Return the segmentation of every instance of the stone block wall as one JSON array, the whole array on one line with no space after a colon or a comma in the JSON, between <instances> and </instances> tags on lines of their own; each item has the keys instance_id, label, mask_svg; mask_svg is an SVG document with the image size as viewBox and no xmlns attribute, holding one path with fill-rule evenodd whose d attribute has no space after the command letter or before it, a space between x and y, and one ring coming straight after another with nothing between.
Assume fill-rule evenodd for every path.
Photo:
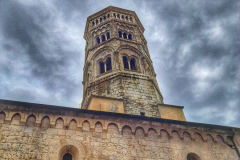
<instances>
[{"instance_id":1,"label":"stone block wall","mask_svg":"<svg viewBox=\"0 0 240 160\"><path fill-rule=\"evenodd\" d=\"M208 125L200 127L196 124L184 122L181 126L177 121L169 121L156 118L149 118L138 116L132 117L127 115L112 113L110 117L108 113L60 107L45 106L37 105L25 106L1 104L0 107L0 160L26 160L30 159L37 160L62 160L63 154L70 153L74 160L160 160L186 160L189 153L198 155L203 160L238 160L239 158L235 147L231 140L233 134L229 128L222 129Z\"/></svg>"},{"instance_id":2,"label":"stone block wall","mask_svg":"<svg viewBox=\"0 0 240 160\"><path fill-rule=\"evenodd\" d=\"M118 76L116 77L105 81L100 83L95 86L91 87L89 96L89 98L91 94L109 97L118 98L123 98L124 102L124 113L128 114L139 115L140 115L140 112L144 112L146 116L153 117L160 117L159 109L158 108L158 104L163 102L158 99L157 94L158 94L153 84L150 80L133 77L130 77ZM87 106L87 102L83 102L86 104L86 108ZM86 100L88 99L87 97Z\"/></svg>"}]
</instances>

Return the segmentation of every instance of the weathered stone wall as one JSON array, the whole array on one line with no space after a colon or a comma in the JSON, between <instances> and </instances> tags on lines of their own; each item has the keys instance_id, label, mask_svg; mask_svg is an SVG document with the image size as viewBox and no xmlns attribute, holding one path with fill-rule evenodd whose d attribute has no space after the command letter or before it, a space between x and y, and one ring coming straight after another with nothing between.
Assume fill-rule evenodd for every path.
<instances>
[{"instance_id":1,"label":"weathered stone wall","mask_svg":"<svg viewBox=\"0 0 240 160\"><path fill-rule=\"evenodd\" d=\"M0 160L26 160L30 159L37 160L62 160L62 156L66 153L72 154L75 160L118 160L122 159L127 160L148 160L152 159L173 160L186 160L188 153L195 153L203 160L238 160L239 158L230 137L232 133L230 129L220 129L211 126L199 127L193 125L189 126L186 122L182 125L172 124L165 120L157 119L146 120L145 116L142 121L140 116L133 119L123 115L115 114L115 116L107 116L106 113L98 112L90 115L91 111L85 111L89 113L83 113L83 110L59 107L51 107L37 106L29 107L1 104L0 107Z\"/></svg>"},{"instance_id":2,"label":"weathered stone wall","mask_svg":"<svg viewBox=\"0 0 240 160\"><path fill-rule=\"evenodd\" d=\"M158 105L161 101L158 100L157 96L157 92L154 88L152 81L146 80L148 79L143 79L134 77L130 77L118 76L114 78L100 83L94 86L90 89L91 94L103 96L116 98L120 98L120 97L124 99L124 113L138 115L140 115L140 112L145 112L145 115L151 117L160 117L159 111L158 109Z\"/></svg>"}]
</instances>

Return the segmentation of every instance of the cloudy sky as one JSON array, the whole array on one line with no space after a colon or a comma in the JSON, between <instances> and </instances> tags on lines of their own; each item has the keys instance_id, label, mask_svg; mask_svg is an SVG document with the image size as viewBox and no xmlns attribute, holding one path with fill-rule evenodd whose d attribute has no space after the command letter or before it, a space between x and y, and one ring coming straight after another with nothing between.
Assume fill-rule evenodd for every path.
<instances>
[{"instance_id":1,"label":"cloudy sky","mask_svg":"<svg viewBox=\"0 0 240 160\"><path fill-rule=\"evenodd\" d=\"M78 108L82 100L82 75L84 60L84 52L85 42L83 36L86 20L88 16L110 5L135 11L145 28L145 36L157 75L159 86L164 98L164 103L185 106L184 110L187 121L240 127L240 7L240 1L228 0L211 1L207 0L192 0L140 1L100 0L96 1L70 0L0 0L0 99L4 99L29 102L73 107Z\"/></svg>"}]
</instances>

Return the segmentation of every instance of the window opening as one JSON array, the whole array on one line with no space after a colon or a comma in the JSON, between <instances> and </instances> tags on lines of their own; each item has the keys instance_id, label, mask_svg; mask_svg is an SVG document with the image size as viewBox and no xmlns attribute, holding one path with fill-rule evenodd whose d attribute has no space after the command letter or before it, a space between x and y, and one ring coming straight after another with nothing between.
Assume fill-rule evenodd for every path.
<instances>
[{"instance_id":1,"label":"window opening","mask_svg":"<svg viewBox=\"0 0 240 160\"><path fill-rule=\"evenodd\" d=\"M104 64L101 60L99 63L100 70L100 74L104 73L105 72L104 65Z\"/></svg>"},{"instance_id":2,"label":"window opening","mask_svg":"<svg viewBox=\"0 0 240 160\"><path fill-rule=\"evenodd\" d=\"M111 57L108 57L106 61L106 70L108 71L112 69L111 64Z\"/></svg>"},{"instance_id":3,"label":"window opening","mask_svg":"<svg viewBox=\"0 0 240 160\"><path fill-rule=\"evenodd\" d=\"M127 34L125 33L123 33L123 38L126 39L127 39Z\"/></svg>"},{"instance_id":4,"label":"window opening","mask_svg":"<svg viewBox=\"0 0 240 160\"><path fill-rule=\"evenodd\" d=\"M98 24L98 20L96 20L96 24Z\"/></svg>"},{"instance_id":5,"label":"window opening","mask_svg":"<svg viewBox=\"0 0 240 160\"><path fill-rule=\"evenodd\" d=\"M128 20L128 17L126 15L126 20Z\"/></svg>"},{"instance_id":6,"label":"window opening","mask_svg":"<svg viewBox=\"0 0 240 160\"><path fill-rule=\"evenodd\" d=\"M110 39L110 34L111 33L107 32L107 39Z\"/></svg>"},{"instance_id":7,"label":"window opening","mask_svg":"<svg viewBox=\"0 0 240 160\"><path fill-rule=\"evenodd\" d=\"M132 40L132 35L130 33L128 36L129 41L130 40Z\"/></svg>"},{"instance_id":8,"label":"window opening","mask_svg":"<svg viewBox=\"0 0 240 160\"><path fill-rule=\"evenodd\" d=\"M122 38L122 32L121 31L117 32L119 33L119 37Z\"/></svg>"},{"instance_id":9,"label":"window opening","mask_svg":"<svg viewBox=\"0 0 240 160\"><path fill-rule=\"evenodd\" d=\"M105 40L105 35L102 35L102 41L103 43L106 39Z\"/></svg>"},{"instance_id":10,"label":"window opening","mask_svg":"<svg viewBox=\"0 0 240 160\"><path fill-rule=\"evenodd\" d=\"M100 24L102 22L102 18L100 18Z\"/></svg>"},{"instance_id":11,"label":"window opening","mask_svg":"<svg viewBox=\"0 0 240 160\"><path fill-rule=\"evenodd\" d=\"M135 59L133 58L131 58L130 63L131 70L136 70L135 61Z\"/></svg>"},{"instance_id":12,"label":"window opening","mask_svg":"<svg viewBox=\"0 0 240 160\"><path fill-rule=\"evenodd\" d=\"M142 116L145 116L145 112L140 112L141 117Z\"/></svg>"},{"instance_id":13,"label":"window opening","mask_svg":"<svg viewBox=\"0 0 240 160\"><path fill-rule=\"evenodd\" d=\"M115 13L113 14L116 19L116 14Z\"/></svg>"},{"instance_id":14,"label":"window opening","mask_svg":"<svg viewBox=\"0 0 240 160\"><path fill-rule=\"evenodd\" d=\"M106 16L104 16L104 20L106 20Z\"/></svg>"},{"instance_id":15,"label":"window opening","mask_svg":"<svg viewBox=\"0 0 240 160\"><path fill-rule=\"evenodd\" d=\"M124 16L122 14L122 19L124 19Z\"/></svg>"},{"instance_id":16,"label":"window opening","mask_svg":"<svg viewBox=\"0 0 240 160\"><path fill-rule=\"evenodd\" d=\"M108 13L107 17L108 15L108 19L110 15Z\"/></svg>"},{"instance_id":17,"label":"window opening","mask_svg":"<svg viewBox=\"0 0 240 160\"><path fill-rule=\"evenodd\" d=\"M125 69L129 69L128 61L126 56L123 56L123 61L124 67Z\"/></svg>"},{"instance_id":18,"label":"window opening","mask_svg":"<svg viewBox=\"0 0 240 160\"><path fill-rule=\"evenodd\" d=\"M120 18L120 15L118 13L117 17Z\"/></svg>"},{"instance_id":19,"label":"window opening","mask_svg":"<svg viewBox=\"0 0 240 160\"><path fill-rule=\"evenodd\" d=\"M94 25L95 24L93 20L92 25Z\"/></svg>"},{"instance_id":20,"label":"window opening","mask_svg":"<svg viewBox=\"0 0 240 160\"><path fill-rule=\"evenodd\" d=\"M100 38L98 37L95 39L97 40L97 44L101 43L100 42Z\"/></svg>"},{"instance_id":21,"label":"window opening","mask_svg":"<svg viewBox=\"0 0 240 160\"><path fill-rule=\"evenodd\" d=\"M63 156L63 160L72 160L72 155L68 153L67 153Z\"/></svg>"},{"instance_id":22,"label":"window opening","mask_svg":"<svg viewBox=\"0 0 240 160\"><path fill-rule=\"evenodd\" d=\"M130 16L130 22L132 22L132 18Z\"/></svg>"}]
</instances>

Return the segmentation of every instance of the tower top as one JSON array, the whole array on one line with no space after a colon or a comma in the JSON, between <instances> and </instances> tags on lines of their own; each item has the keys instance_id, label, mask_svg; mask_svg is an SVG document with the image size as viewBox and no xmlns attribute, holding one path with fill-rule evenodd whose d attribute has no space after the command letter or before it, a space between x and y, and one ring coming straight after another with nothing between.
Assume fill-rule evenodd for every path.
<instances>
[{"instance_id":1,"label":"tower top","mask_svg":"<svg viewBox=\"0 0 240 160\"><path fill-rule=\"evenodd\" d=\"M116 13L116 17L118 13L120 17L121 16L129 16L133 18L134 20L134 24L138 25L141 31L144 32L145 30L143 26L136 13L133 11L121 8L112 6L109 6L105 8L87 17L87 18L84 34L84 39L86 39L86 34L89 30L89 26L91 23L93 21L97 19L104 18L105 15L106 17L108 13L110 17L109 21L110 20L114 18L113 17L111 13Z\"/></svg>"}]
</instances>

